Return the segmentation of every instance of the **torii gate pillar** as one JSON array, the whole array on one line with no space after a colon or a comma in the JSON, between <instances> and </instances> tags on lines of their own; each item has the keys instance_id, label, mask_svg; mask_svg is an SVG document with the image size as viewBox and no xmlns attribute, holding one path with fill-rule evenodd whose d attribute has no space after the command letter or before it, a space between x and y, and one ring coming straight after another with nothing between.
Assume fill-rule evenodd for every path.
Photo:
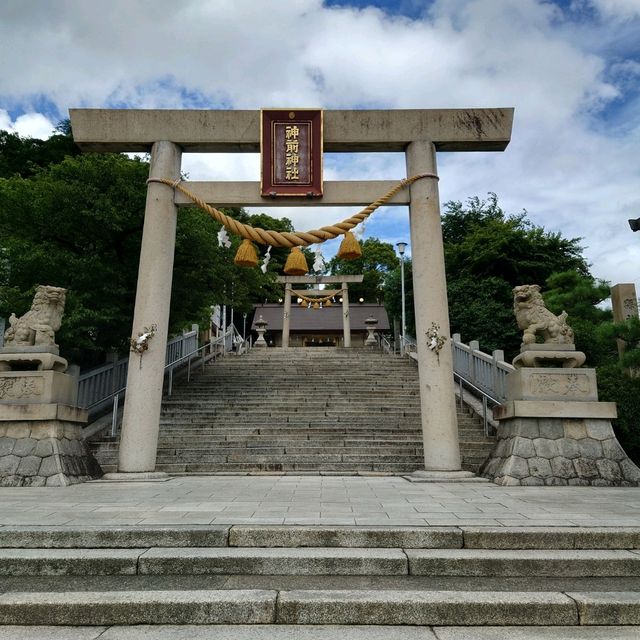
<instances>
[{"instance_id":1,"label":"torii gate pillar","mask_svg":"<svg viewBox=\"0 0 640 640\"><path fill-rule=\"evenodd\" d=\"M439 352L429 349L426 334L434 322L440 334L449 337L449 320L443 245L437 180L428 178L415 182L411 187L410 220L411 250L415 315L425 467L425 471L460 471L461 466L454 387L452 351L447 343ZM416 141L408 145L406 152L407 172L409 176L424 173L437 174L435 146L429 141Z\"/></svg>"}]
</instances>

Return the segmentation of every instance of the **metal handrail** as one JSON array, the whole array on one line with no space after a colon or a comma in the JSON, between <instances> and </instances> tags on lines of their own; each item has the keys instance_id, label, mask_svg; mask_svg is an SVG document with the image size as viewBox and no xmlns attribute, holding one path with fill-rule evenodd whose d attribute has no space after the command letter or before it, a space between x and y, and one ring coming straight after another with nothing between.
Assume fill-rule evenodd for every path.
<instances>
[{"instance_id":1,"label":"metal handrail","mask_svg":"<svg viewBox=\"0 0 640 640\"><path fill-rule=\"evenodd\" d=\"M240 338L240 347L237 352L239 354L248 352L251 347L251 341L244 340L235 326L231 325L223 335L164 365L165 376L168 370L169 380L167 390L168 396L172 395L173 385L173 375L174 369L183 367L186 360L187 372L187 382L191 380L191 363L202 351L202 372L207 361L215 359L220 355L225 355L227 351L226 347L228 339ZM118 411L121 397L125 394L126 384L84 408L91 409L112 399L112 405L111 436L116 437L117 430ZM206 349L210 350L210 358L206 357ZM223 347L221 352L214 347ZM121 362L127 363L129 359L125 359ZM185 337L189 337L192 335L187 333Z\"/></svg>"},{"instance_id":2,"label":"metal handrail","mask_svg":"<svg viewBox=\"0 0 640 640\"><path fill-rule=\"evenodd\" d=\"M454 334L452 340L453 364L454 381L460 385L460 407L464 404L463 391L465 387L480 399L482 403L482 413L485 435L490 435L488 412L489 405L498 405L506 402L506 376L516 369L512 365L504 361L504 351L497 350L490 354L480 351L478 341L472 341L467 345L461 342L459 334ZM401 355L407 355L417 361L417 346L415 341L411 336L405 335L401 339Z\"/></svg>"},{"instance_id":3,"label":"metal handrail","mask_svg":"<svg viewBox=\"0 0 640 640\"><path fill-rule=\"evenodd\" d=\"M485 391L474 385L454 371L454 381L457 379L459 386L460 409L464 407L464 401L463 394L465 385L481 397L482 405L483 428L485 436L491 436L491 430L489 429L488 408L489 401L493 406L501 404L499 400L486 393Z\"/></svg>"},{"instance_id":4,"label":"metal handrail","mask_svg":"<svg viewBox=\"0 0 640 640\"><path fill-rule=\"evenodd\" d=\"M384 335L380 335L380 346L384 353L389 354L393 353L395 356L395 345L393 345L388 337Z\"/></svg>"}]
</instances>

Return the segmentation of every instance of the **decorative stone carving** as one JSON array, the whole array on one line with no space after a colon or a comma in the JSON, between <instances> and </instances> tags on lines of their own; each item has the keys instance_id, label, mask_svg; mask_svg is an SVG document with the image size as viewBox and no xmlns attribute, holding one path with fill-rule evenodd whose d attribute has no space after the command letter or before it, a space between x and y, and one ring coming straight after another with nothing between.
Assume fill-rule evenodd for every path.
<instances>
[{"instance_id":1,"label":"decorative stone carving","mask_svg":"<svg viewBox=\"0 0 640 640\"><path fill-rule=\"evenodd\" d=\"M579 367L583 365L586 359L585 353L576 350L573 344L562 345L548 344L523 344L521 353L514 358L513 363L514 367L518 368L525 367L535 368L548 367L561 367L567 369Z\"/></svg>"},{"instance_id":2,"label":"decorative stone carving","mask_svg":"<svg viewBox=\"0 0 640 640\"><path fill-rule=\"evenodd\" d=\"M536 335L540 334L544 340L545 344L573 344L574 333L572 329L566 322L567 315L564 311L560 316L556 316L547 309L542 298L539 285L522 285L513 288L514 300L514 310L518 326L523 332L523 345L528 345L536 342Z\"/></svg>"},{"instance_id":3,"label":"decorative stone carving","mask_svg":"<svg viewBox=\"0 0 640 640\"><path fill-rule=\"evenodd\" d=\"M43 390L43 382L41 379L27 378L17 378L0 378L0 400L9 400L11 401L19 399L35 398L41 395Z\"/></svg>"},{"instance_id":4,"label":"decorative stone carving","mask_svg":"<svg viewBox=\"0 0 640 640\"><path fill-rule=\"evenodd\" d=\"M36 346L55 347L55 332L60 329L66 298L66 289L52 286L39 285L36 290L31 309L19 319L13 312L9 319L10 327L6 330L4 338L5 342L5 350L13 347Z\"/></svg>"}]
</instances>

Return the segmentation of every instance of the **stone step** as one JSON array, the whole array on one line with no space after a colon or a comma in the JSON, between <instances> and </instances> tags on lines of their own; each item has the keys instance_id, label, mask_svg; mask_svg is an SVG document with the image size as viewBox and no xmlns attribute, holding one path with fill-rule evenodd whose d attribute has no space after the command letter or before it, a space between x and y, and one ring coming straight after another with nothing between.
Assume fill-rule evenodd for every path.
<instances>
[{"instance_id":1,"label":"stone step","mask_svg":"<svg viewBox=\"0 0 640 640\"><path fill-rule=\"evenodd\" d=\"M263 473L354 474L361 473L404 474L419 468L422 462L422 436L417 368L412 361L367 351L290 349L286 351L255 352L241 358L226 358L210 364L194 376L190 384L175 384L173 396L164 398L160 426L157 470L177 474L200 473ZM463 469L476 471L489 452L493 441L485 437L480 423L466 408L457 410ZM92 446L105 471L116 470L118 445L116 441L105 438Z\"/></svg>"},{"instance_id":2,"label":"stone step","mask_svg":"<svg viewBox=\"0 0 640 640\"><path fill-rule=\"evenodd\" d=\"M15 640L71 640L140 640L147 637L156 640L210 640L215 637L221 640L297 640L435 640L436 636L442 640L499 640L511 639L524 640L594 640L604 638L611 640L637 640L640 636L640 626L623 626L615 625L583 627L553 626L505 626L473 627L473 633L468 627L452 626L410 626L388 625L381 626L363 625L293 625L277 624L261 625L224 624L172 625L105 626L75 627L71 636L69 627L36 627L12 626L7 628Z\"/></svg>"},{"instance_id":3,"label":"stone step","mask_svg":"<svg viewBox=\"0 0 640 640\"><path fill-rule=\"evenodd\" d=\"M518 527L462 526L423 526L267 525L246 524L226 525L186 525L80 525L5 525L0 528L0 549L96 549L101 548L122 549L160 547L253 547L274 548L317 547L370 548L500 550L640 550L640 527L548 527L540 526Z\"/></svg>"},{"instance_id":4,"label":"stone step","mask_svg":"<svg viewBox=\"0 0 640 640\"><path fill-rule=\"evenodd\" d=\"M173 547L168 548L154 547L147 549L0 549L0 576L171 575L332 575L380 576L391 575L483 577L640 577L640 553L626 550L512 550L438 549L348 548L333 547L329 548L302 547L290 548Z\"/></svg>"},{"instance_id":5,"label":"stone step","mask_svg":"<svg viewBox=\"0 0 640 640\"><path fill-rule=\"evenodd\" d=\"M405 461L397 463L385 462L368 463L364 462L330 462L326 461L304 462L294 461L287 463L272 460L265 462L246 462L202 463L157 464L156 469L170 474L179 473L219 474L239 472L284 472L294 475L309 472L316 474L345 475L355 475L361 472L385 472L393 474L405 474L423 468L423 460L421 456L419 461L415 462Z\"/></svg>"},{"instance_id":6,"label":"stone step","mask_svg":"<svg viewBox=\"0 0 640 640\"><path fill-rule=\"evenodd\" d=\"M144 591L40 592L8 592L0 595L0 625L24 624L26 620L32 625L115 625L252 624L375 625L458 625L467 626L490 625L612 625L637 624L640 617L640 597L637 593L619 592L531 592L366 590L281 590L241 589L159 590Z\"/></svg>"}]
</instances>

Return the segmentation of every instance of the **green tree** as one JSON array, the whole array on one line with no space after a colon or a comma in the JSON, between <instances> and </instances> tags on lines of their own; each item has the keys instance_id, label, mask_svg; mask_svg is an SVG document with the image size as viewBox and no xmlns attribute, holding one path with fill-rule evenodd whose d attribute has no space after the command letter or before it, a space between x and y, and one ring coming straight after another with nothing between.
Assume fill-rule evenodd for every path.
<instances>
[{"instance_id":1,"label":"green tree","mask_svg":"<svg viewBox=\"0 0 640 640\"><path fill-rule=\"evenodd\" d=\"M384 281L384 304L391 322L395 319L399 322L400 332L402 332L401 324L402 308L401 268L399 266L388 272ZM404 261L405 295L405 301L406 331L408 335L415 336L415 320L412 273L412 263L411 259L405 256Z\"/></svg>"},{"instance_id":2,"label":"green tree","mask_svg":"<svg viewBox=\"0 0 640 640\"><path fill-rule=\"evenodd\" d=\"M566 310L568 316L567 321L574 331L576 347L586 354L588 363L592 366L608 361L617 356L615 341L603 335L601 329L603 323L611 324L612 314L609 309L603 309L599 305L610 297L610 286L608 282L584 275L576 271L565 271L553 274L546 280L546 289L543 294L546 305L552 312L559 314Z\"/></svg>"},{"instance_id":3,"label":"green tree","mask_svg":"<svg viewBox=\"0 0 640 640\"><path fill-rule=\"evenodd\" d=\"M448 287L449 308L452 332L460 333L465 341L477 339L485 350L504 349L511 358L519 349L520 339L511 310L513 304L511 291L514 286L537 283L543 285L553 273L572 271L585 277L590 277L587 263L582 255L579 239L567 239L556 233L547 232L529 221L525 212L515 215L507 215L499 206L497 196L491 192L487 199L469 198L465 206L460 202L449 202L444 205L442 224Z\"/></svg>"},{"instance_id":4,"label":"green tree","mask_svg":"<svg viewBox=\"0 0 640 640\"><path fill-rule=\"evenodd\" d=\"M88 365L100 362L105 351L126 349L132 321L146 193L147 162L112 154L67 156L52 155L56 161L43 167L23 162L24 176L13 167L8 177L0 178L0 317L6 317L12 312L22 314L28 309L36 284L48 284L69 289L64 323L58 337L63 354L79 364ZM170 332L176 332L194 322L207 323L211 305L219 303L232 304L241 311L249 311L255 301L276 299L281 294L273 273L283 263L286 250L275 250L267 275L256 269L243 269L233 264L233 256L241 239L232 238L233 248L218 247L217 234L221 226L200 210L185 207L179 211L177 228L170 324ZM292 230L290 221L273 219L267 216L250 216L239 209L227 212L251 223L281 230Z\"/></svg>"},{"instance_id":5,"label":"green tree","mask_svg":"<svg viewBox=\"0 0 640 640\"><path fill-rule=\"evenodd\" d=\"M73 141L70 130L69 120L60 122L56 129L56 133L46 140L22 137L18 134L0 131L0 178L15 176L29 177L42 168L61 161L67 156L79 155L80 151Z\"/></svg>"}]
</instances>

